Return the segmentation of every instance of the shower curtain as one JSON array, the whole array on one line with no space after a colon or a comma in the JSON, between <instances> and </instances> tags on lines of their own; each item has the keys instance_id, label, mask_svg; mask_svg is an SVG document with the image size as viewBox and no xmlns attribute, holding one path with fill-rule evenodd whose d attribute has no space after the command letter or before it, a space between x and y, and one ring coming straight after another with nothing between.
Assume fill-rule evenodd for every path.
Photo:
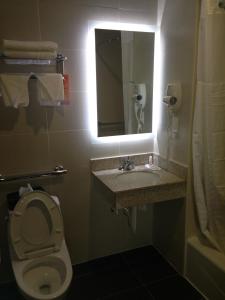
<instances>
[{"instance_id":1,"label":"shower curtain","mask_svg":"<svg viewBox=\"0 0 225 300\"><path fill-rule=\"evenodd\" d=\"M192 147L193 151L193 171L195 200L201 232L205 236L212 246L225 253L225 6L220 8L222 1L214 0L201 0L201 10L199 34L197 73L197 87L194 117Z\"/></svg>"}]
</instances>

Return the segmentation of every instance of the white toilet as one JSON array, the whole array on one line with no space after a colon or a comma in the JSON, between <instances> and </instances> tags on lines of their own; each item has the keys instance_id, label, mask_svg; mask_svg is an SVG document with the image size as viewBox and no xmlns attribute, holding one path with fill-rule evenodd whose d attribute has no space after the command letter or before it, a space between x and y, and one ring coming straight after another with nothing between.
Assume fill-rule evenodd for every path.
<instances>
[{"instance_id":1,"label":"white toilet","mask_svg":"<svg viewBox=\"0 0 225 300\"><path fill-rule=\"evenodd\" d=\"M53 197L46 193L41 191L32 191L24 194L17 203L13 211L10 212L9 223L9 240L11 260L16 281L19 288L26 299L40 300L43 299L54 300L63 298L70 284L72 277L72 267L70 258L64 238L63 221L57 197Z\"/></svg>"}]
</instances>

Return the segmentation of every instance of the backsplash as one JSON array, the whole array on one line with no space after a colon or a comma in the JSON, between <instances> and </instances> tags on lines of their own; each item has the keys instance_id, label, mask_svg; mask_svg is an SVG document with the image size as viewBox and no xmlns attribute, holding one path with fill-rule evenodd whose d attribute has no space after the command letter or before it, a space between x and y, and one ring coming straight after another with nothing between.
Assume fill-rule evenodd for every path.
<instances>
[{"instance_id":1,"label":"backsplash","mask_svg":"<svg viewBox=\"0 0 225 300\"><path fill-rule=\"evenodd\" d=\"M127 155L122 155L124 156L108 157L96 159L91 159L90 162L90 166L92 171L104 170L108 169L112 169L119 168L119 167L121 163L121 159L127 157ZM130 155L129 154L129 158L133 161L135 165L143 165L148 163L150 153L142 153L144 154Z\"/></svg>"}]
</instances>

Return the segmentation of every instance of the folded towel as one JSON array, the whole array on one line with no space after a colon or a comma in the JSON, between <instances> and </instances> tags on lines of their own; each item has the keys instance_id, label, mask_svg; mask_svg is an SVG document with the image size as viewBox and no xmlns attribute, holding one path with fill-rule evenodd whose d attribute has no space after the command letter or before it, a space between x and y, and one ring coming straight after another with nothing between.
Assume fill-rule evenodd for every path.
<instances>
[{"instance_id":1,"label":"folded towel","mask_svg":"<svg viewBox=\"0 0 225 300\"><path fill-rule=\"evenodd\" d=\"M25 58L32 59L55 59L57 56L57 52L55 51L28 51L10 50L3 50L2 52L4 56L11 58L22 58L27 59Z\"/></svg>"},{"instance_id":2,"label":"folded towel","mask_svg":"<svg viewBox=\"0 0 225 300\"><path fill-rule=\"evenodd\" d=\"M61 74L53 73L45 74L47 73L43 74L36 74L37 80L38 78L39 92L40 90L39 100L40 104L44 106L56 106L60 105L63 100L64 102L64 92L63 77Z\"/></svg>"},{"instance_id":3,"label":"folded towel","mask_svg":"<svg viewBox=\"0 0 225 300\"><path fill-rule=\"evenodd\" d=\"M2 50L6 50L31 51L57 51L58 47L57 43L49 41L25 41L7 40L3 40L2 43Z\"/></svg>"},{"instance_id":4,"label":"folded towel","mask_svg":"<svg viewBox=\"0 0 225 300\"><path fill-rule=\"evenodd\" d=\"M28 81L30 77L30 75L15 74L0 74L0 87L5 105L8 106L14 106L12 107L17 108L20 106L24 106L24 107L28 106L29 102L28 83Z\"/></svg>"}]
</instances>

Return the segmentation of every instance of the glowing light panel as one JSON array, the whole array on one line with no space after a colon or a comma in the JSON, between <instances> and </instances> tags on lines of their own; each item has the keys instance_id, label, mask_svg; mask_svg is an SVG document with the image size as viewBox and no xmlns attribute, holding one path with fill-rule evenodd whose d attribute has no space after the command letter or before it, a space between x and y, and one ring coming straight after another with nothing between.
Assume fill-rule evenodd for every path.
<instances>
[{"instance_id":1,"label":"glowing light panel","mask_svg":"<svg viewBox=\"0 0 225 300\"><path fill-rule=\"evenodd\" d=\"M109 142L132 141L142 140L152 138L154 138L157 131L158 120L159 112L159 91L161 79L160 70L160 65L161 54L159 49L160 45L159 40L159 32L156 26L137 24L125 23L107 22L97 21L89 22L89 28L87 38L87 68L86 72L87 76L88 96L88 106L89 124L89 128L93 141L105 143ZM154 71L153 94L153 132L151 133L133 134L117 136L101 137L97 136L98 132L97 123L97 97L96 74L95 37L95 29L107 29L116 30L148 32L155 32Z\"/></svg>"}]
</instances>

